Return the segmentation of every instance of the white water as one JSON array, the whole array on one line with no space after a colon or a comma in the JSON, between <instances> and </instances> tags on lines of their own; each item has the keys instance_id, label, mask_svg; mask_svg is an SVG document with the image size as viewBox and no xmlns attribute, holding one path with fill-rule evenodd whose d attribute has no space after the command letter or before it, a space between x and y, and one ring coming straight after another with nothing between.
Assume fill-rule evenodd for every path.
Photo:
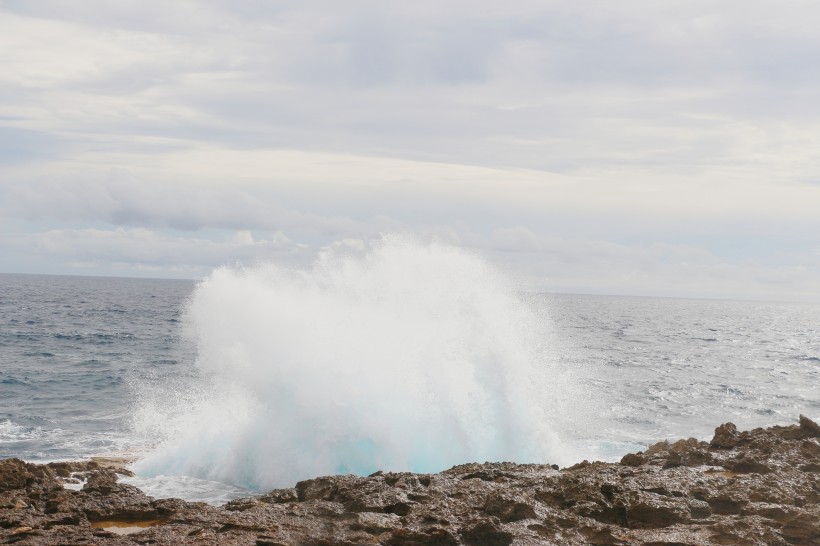
<instances>
[{"instance_id":1,"label":"white water","mask_svg":"<svg viewBox=\"0 0 820 546\"><path fill-rule=\"evenodd\" d=\"M325 253L310 270L292 270L271 265L252 269L217 269L195 289L185 318L199 347L197 364L203 380L196 385L174 386L143 394L135 422L137 432L160 439L157 446L133 467L141 476L178 475L218 481L258 490L291 485L301 478L338 473L367 474L377 470L435 472L463 462L499 461L569 463L575 458L558 439L567 399L577 396L576 388L551 359L546 321L519 299L515 287L480 257L450 246L388 237L360 252L339 250Z\"/></svg>"}]
</instances>

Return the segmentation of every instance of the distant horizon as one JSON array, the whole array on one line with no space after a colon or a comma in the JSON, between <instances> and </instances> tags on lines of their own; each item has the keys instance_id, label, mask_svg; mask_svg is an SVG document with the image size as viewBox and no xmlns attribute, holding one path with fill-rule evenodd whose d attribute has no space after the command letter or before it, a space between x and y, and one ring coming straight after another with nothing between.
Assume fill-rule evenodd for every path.
<instances>
[{"instance_id":1,"label":"distant horizon","mask_svg":"<svg viewBox=\"0 0 820 546\"><path fill-rule=\"evenodd\" d=\"M735 302L761 303L820 306L820 301L810 301L763 299L732 297L687 296L652 294L623 294L587 292L575 292L533 289L521 289L520 293L531 294L539 294L565 296L581 296L613 298L638 298L684 300L720 301ZM29 273L0 271L0 276L24 276L57 277L89 278L135 280L188 282L193 284L203 281L205 277L192 278L176 277L161 277L139 276L82 274L76 273Z\"/></svg>"}]
</instances>

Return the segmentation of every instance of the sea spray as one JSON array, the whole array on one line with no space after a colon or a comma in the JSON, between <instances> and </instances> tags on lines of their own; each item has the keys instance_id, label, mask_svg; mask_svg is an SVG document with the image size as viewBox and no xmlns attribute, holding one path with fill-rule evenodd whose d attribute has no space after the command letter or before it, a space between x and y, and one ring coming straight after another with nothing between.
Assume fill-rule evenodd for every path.
<instances>
[{"instance_id":1,"label":"sea spray","mask_svg":"<svg viewBox=\"0 0 820 546\"><path fill-rule=\"evenodd\" d=\"M311 269L301 270L275 266L218 269L195 288L185 318L198 347L199 385L167 388L143 394L135 420L139 432L156 434L162 441L133 467L139 475L188 475L262 490L314 476L341 473L366 474L377 470L433 472L470 461L567 462L573 457L562 446L553 427L562 420L561 402L572 388L550 358L544 319L529 308L510 282L487 262L472 253L440 243L423 244L399 237L387 237L357 253L338 247L323 253Z\"/></svg>"}]
</instances>

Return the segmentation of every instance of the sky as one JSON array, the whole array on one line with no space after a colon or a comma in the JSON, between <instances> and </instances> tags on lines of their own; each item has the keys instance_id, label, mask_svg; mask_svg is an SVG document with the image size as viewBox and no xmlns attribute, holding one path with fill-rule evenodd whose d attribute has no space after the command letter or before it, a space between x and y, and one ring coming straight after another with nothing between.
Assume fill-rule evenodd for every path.
<instances>
[{"instance_id":1,"label":"sky","mask_svg":"<svg viewBox=\"0 0 820 546\"><path fill-rule=\"evenodd\" d=\"M266 262L305 265L327 246L361 246L389 232L451 243L479 253L533 289L557 292L783 300L820 302L820 99L820 4L813 2L658 0L582 1L310 1L0 0L0 272L199 278L218 266Z\"/></svg>"}]
</instances>

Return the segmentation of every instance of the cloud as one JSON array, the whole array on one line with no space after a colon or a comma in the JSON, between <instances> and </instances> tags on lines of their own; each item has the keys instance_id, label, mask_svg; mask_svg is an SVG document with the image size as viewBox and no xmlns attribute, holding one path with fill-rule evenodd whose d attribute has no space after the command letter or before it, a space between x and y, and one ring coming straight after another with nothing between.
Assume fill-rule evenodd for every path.
<instances>
[{"instance_id":1,"label":"cloud","mask_svg":"<svg viewBox=\"0 0 820 546\"><path fill-rule=\"evenodd\" d=\"M820 189L815 185L766 180L748 174L748 169L720 169L705 178L673 173L659 179L654 173L633 169L593 171L571 175L520 169L501 169L423 161L282 150L227 150L206 148L159 154L86 154L68 162L40 162L40 168L8 169L0 206L7 218L38 220L52 218L67 221L100 222L123 226L149 226L193 230L206 228L284 230L294 233L343 237L392 229L454 223L452 218L484 230L498 220L508 224L517 218L531 229L564 227L596 237L604 233L631 236L660 228L672 233L698 235L716 228L735 235L770 232L773 224L784 234L807 236L806 229L819 224L816 205Z\"/></svg>"},{"instance_id":2,"label":"cloud","mask_svg":"<svg viewBox=\"0 0 820 546\"><path fill-rule=\"evenodd\" d=\"M227 3L194 4L182 1L170 9L151 2L115 7L91 1L82 10L66 2L8 3L12 12L2 30L15 54L7 57L5 83L17 89L6 109L27 112L26 127L71 134L76 140L96 134L169 137L244 147L282 147L453 161L461 163L563 170L628 164L671 169L698 168L749 160L790 135L783 121L800 126L809 111L818 120L811 64L798 61L815 57L820 43L807 31L783 32L776 28L803 27L797 14L780 8L765 16L738 4L713 5L665 3L663 8L640 2L599 5L594 10L567 3L514 2L463 12L461 3L429 4L411 9L367 2L354 3L342 10L321 2L237 8ZM737 146L751 128L767 139ZM71 50L54 48L53 43L73 43ZM780 112L776 121L768 117L773 108Z\"/></svg>"},{"instance_id":3,"label":"cloud","mask_svg":"<svg viewBox=\"0 0 820 546\"><path fill-rule=\"evenodd\" d=\"M499 256L553 286L637 290L690 293L716 293L742 286L745 293L812 291L820 229L818 72L814 67L820 43L811 23L820 6L801 0L789 4L626 1L590 4L560 1L382 3L370 1L336 2L121 2L49 0L29 2L7 0L1 4L0 103L0 219L5 234L30 242L49 271L48 255L63 261L60 244L102 267L108 251L112 262L170 269L172 262L139 255L140 244L172 259L171 247L190 245L178 258L196 268L271 248L256 243L275 232L314 250L338 240L358 240L393 231L438 235ZM227 234L250 232L255 244L241 244ZM23 246L8 242L16 257L25 260ZM131 253L119 255L114 240Z\"/></svg>"},{"instance_id":4,"label":"cloud","mask_svg":"<svg viewBox=\"0 0 820 546\"><path fill-rule=\"evenodd\" d=\"M198 183L195 176L180 180L169 173L153 173L152 177L135 174L126 169L104 169L77 172L72 176L54 174L46 177L9 184L0 205L10 219L15 217L30 221L102 223L125 227L153 227L192 231L203 229L256 230L293 230L304 236L323 235L333 237L368 229L364 223L341 215L337 216L284 208L278 200L276 188L251 184L218 184ZM377 224L384 224L384 219L377 220Z\"/></svg>"},{"instance_id":5,"label":"cloud","mask_svg":"<svg viewBox=\"0 0 820 546\"><path fill-rule=\"evenodd\" d=\"M238 231L220 239L186 237L143 228L106 230L85 228L87 229L61 229L42 232L5 236L0 240L0 244L10 248L26 248L36 254L61 261L66 265L88 271L118 271L126 273L152 272L164 276L202 276L218 265L250 264L268 261L280 261L295 264L309 263L316 252L306 246L295 243L278 231L265 238L256 239L249 231Z\"/></svg>"},{"instance_id":6,"label":"cloud","mask_svg":"<svg viewBox=\"0 0 820 546\"><path fill-rule=\"evenodd\" d=\"M599 294L627 294L631 295L786 300L820 302L820 259L803 257L800 261L783 253L773 256L737 257L728 259L705 248L688 244L626 244L583 238L539 237L522 227L497 230L490 239L473 238L471 242L517 277L522 284L534 290Z\"/></svg>"},{"instance_id":7,"label":"cloud","mask_svg":"<svg viewBox=\"0 0 820 546\"><path fill-rule=\"evenodd\" d=\"M777 256L775 260L740 258L727 259L701 247L683 244L621 244L603 240L540 236L522 226L495 229L489 236L452 226L440 226L425 233L414 232L413 237L448 242L480 253L516 280L523 290L604 294L621 294L754 299L773 299L820 302L820 253L816 248L809 256ZM323 249L343 247L358 252L377 237L340 239L327 244L298 244L281 233L257 234L247 231L224 232L206 237L139 228L117 229L62 229L3 236L0 240L3 259L0 264L7 271L14 271L22 251L24 263L57 264L65 270L89 274L178 277L203 277L213 268L222 265L248 265L270 262L302 268L309 267Z\"/></svg>"},{"instance_id":8,"label":"cloud","mask_svg":"<svg viewBox=\"0 0 820 546\"><path fill-rule=\"evenodd\" d=\"M30 162L44 159L53 156L58 146L56 142L49 134L31 130L0 127L0 166Z\"/></svg>"}]
</instances>

